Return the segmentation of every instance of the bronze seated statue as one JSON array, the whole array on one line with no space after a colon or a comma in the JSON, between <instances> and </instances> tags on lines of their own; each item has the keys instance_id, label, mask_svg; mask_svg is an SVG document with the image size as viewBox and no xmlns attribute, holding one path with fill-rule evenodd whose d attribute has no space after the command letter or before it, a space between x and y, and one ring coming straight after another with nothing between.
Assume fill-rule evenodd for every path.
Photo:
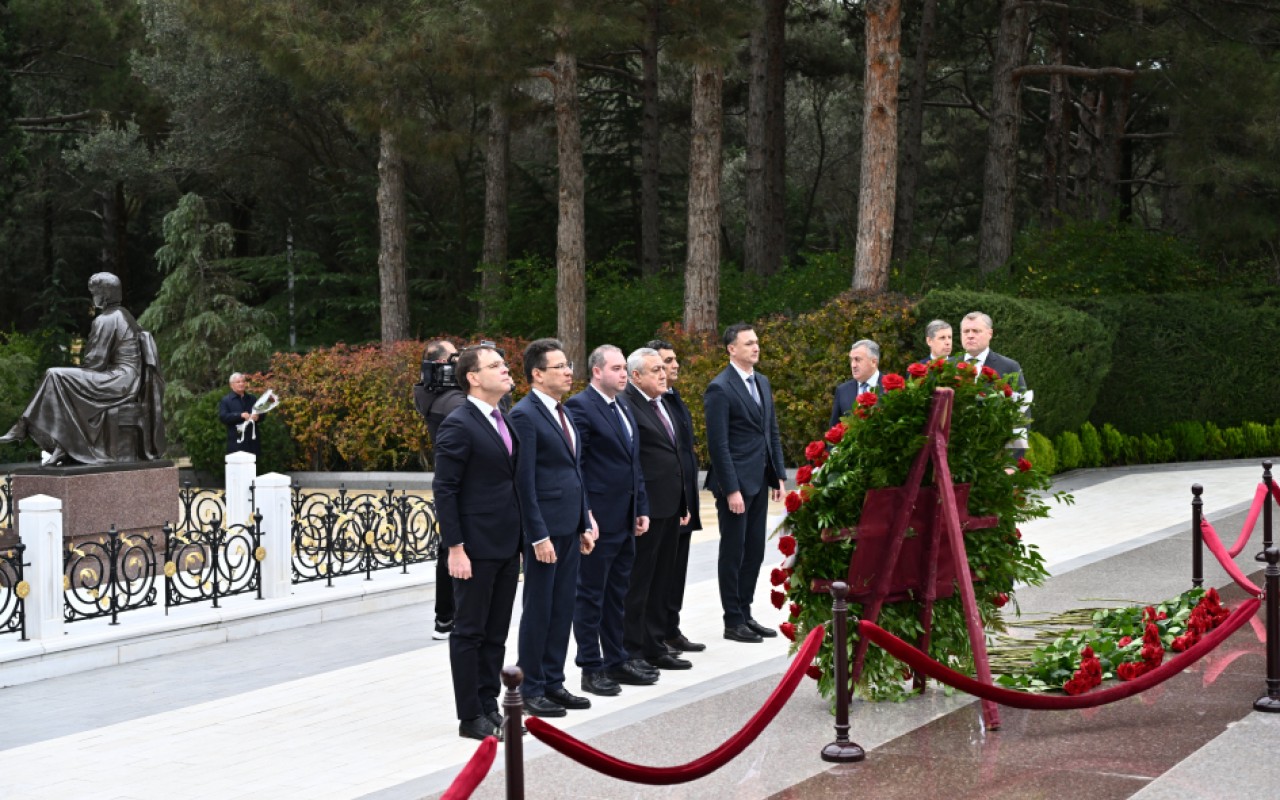
<instances>
[{"instance_id":1,"label":"bronze seated statue","mask_svg":"<svg viewBox=\"0 0 1280 800\"><path fill-rule=\"evenodd\" d=\"M132 314L121 305L122 293L120 281L114 274L103 272L92 275L88 286L98 313L84 342L80 367L57 367L49 369L20 419L0 440L0 444L31 438L46 452L42 465L51 466L71 462L93 465L161 459L166 446L162 413L164 382L159 369L158 352L152 335L140 328Z\"/></svg>"}]
</instances>

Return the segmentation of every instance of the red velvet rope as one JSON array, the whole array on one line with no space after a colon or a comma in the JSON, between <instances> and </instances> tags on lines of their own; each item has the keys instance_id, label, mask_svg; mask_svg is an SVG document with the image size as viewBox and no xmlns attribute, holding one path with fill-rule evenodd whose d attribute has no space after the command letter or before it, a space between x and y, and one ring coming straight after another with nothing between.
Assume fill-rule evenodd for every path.
<instances>
[{"instance_id":1,"label":"red velvet rope","mask_svg":"<svg viewBox=\"0 0 1280 800\"><path fill-rule=\"evenodd\" d=\"M489 736L482 741L467 763L448 788L441 796L440 800L467 800L486 776L495 758L498 741L496 737Z\"/></svg>"},{"instance_id":2,"label":"red velvet rope","mask_svg":"<svg viewBox=\"0 0 1280 800\"><path fill-rule=\"evenodd\" d=\"M915 670L964 692L1011 707L1035 710L1066 710L1095 707L1129 697L1159 684L1193 664L1224 641L1255 614L1262 602L1254 596L1241 603L1220 626L1204 636L1197 644L1137 678L1106 689L1075 696L1045 695L1012 690L984 683L946 667L892 634L867 621L859 621L858 626L860 633Z\"/></svg>"},{"instance_id":3,"label":"red velvet rope","mask_svg":"<svg viewBox=\"0 0 1280 800\"><path fill-rule=\"evenodd\" d=\"M1254 596L1261 596L1264 591L1249 580L1234 562L1219 538L1213 526L1203 519L1201 526L1203 541L1232 579L1241 589Z\"/></svg>"},{"instance_id":4,"label":"red velvet rope","mask_svg":"<svg viewBox=\"0 0 1280 800\"><path fill-rule=\"evenodd\" d=\"M1236 541L1228 551L1232 559L1241 552L1251 536L1267 495L1266 483L1259 483L1242 530ZM1202 519L1202 528L1206 521Z\"/></svg>"},{"instance_id":5,"label":"red velvet rope","mask_svg":"<svg viewBox=\"0 0 1280 800\"><path fill-rule=\"evenodd\" d=\"M750 745L774 718L793 693L804 676L823 640L826 626L818 626L809 633L781 681L760 709L740 730L716 749L693 761L675 767L651 767L624 761L604 753L537 717L530 717L526 723L528 732L556 750L589 768L621 780L650 785L668 785L692 781L704 777L728 763Z\"/></svg>"}]
</instances>

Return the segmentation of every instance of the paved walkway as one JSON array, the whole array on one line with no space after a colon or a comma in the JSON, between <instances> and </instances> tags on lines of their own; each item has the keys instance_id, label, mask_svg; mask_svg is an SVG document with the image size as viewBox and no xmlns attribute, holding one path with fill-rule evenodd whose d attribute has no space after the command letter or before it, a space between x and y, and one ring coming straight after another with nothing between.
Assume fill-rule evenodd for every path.
<instances>
[{"instance_id":1,"label":"paved walkway","mask_svg":"<svg viewBox=\"0 0 1280 800\"><path fill-rule=\"evenodd\" d=\"M0 688L0 796L6 800L308 798L387 800L438 796L474 748L457 737L449 686L447 643L431 641L430 572L421 566L409 579L377 575L374 580L399 581L394 592L379 595L360 579L325 596L329 612L315 612L314 589L300 589L292 604L264 615L245 609L263 601L231 598L221 617L253 616L251 627L231 636L218 620L147 622L170 633L100 668ZM596 775L526 738L529 797L603 798L644 797L918 797L930 791L987 798L1086 793L1093 798L1280 797L1280 768L1271 754L1280 742L1280 719L1250 712L1251 701L1264 690L1261 646L1249 625L1230 641L1233 649L1177 678L1183 683L1093 712L1022 713L1005 710L1002 731L983 731L971 697L936 690L903 704L854 704L851 736L870 751L864 764L832 768L816 755L833 734L827 705L805 683L772 726L731 765L694 785L640 787ZM1077 472L1058 482L1075 496L1075 505L1056 507L1053 518L1024 526L1024 537L1040 547L1054 576L1046 585L1017 593L1026 616L1107 602L1152 601L1175 595L1189 585L1189 484L1204 484L1206 512L1225 536L1236 533L1261 471L1256 465L1230 462L1166 468ZM788 663L784 639L749 646L721 639L715 580L715 530L697 535L691 562L686 631L709 646L689 672L665 672L653 687L631 687L555 723L618 757L659 765L687 762L720 744L759 707ZM127 619L118 632L71 625L69 638L105 640L131 635ZM476 796L503 797L501 757ZM760 620L778 623L764 579L757 591ZM1207 581L1225 586L1225 572L1211 564ZM16 646L0 636L0 668ZM333 597L344 593L356 599L334 606ZM1125 754L1142 741L1147 750Z\"/></svg>"}]
</instances>

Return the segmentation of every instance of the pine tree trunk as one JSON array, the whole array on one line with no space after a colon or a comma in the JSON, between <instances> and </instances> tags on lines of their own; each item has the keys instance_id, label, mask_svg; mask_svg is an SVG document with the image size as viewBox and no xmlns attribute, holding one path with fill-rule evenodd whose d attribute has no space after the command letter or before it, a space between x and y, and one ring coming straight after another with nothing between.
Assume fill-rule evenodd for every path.
<instances>
[{"instance_id":1,"label":"pine tree trunk","mask_svg":"<svg viewBox=\"0 0 1280 800\"><path fill-rule=\"evenodd\" d=\"M688 249L686 265L684 323L686 330L700 333L713 332L717 329L720 257L722 109L723 68L717 64L698 62L693 67L690 159L688 201Z\"/></svg>"},{"instance_id":2,"label":"pine tree trunk","mask_svg":"<svg viewBox=\"0 0 1280 800\"><path fill-rule=\"evenodd\" d=\"M1070 164L1069 145L1069 125L1067 115L1069 104L1069 84L1065 75L1056 73L1050 76L1048 114L1045 125L1041 209L1041 224L1047 228L1052 228L1058 225L1066 198L1066 182L1069 178L1069 170L1063 169ZM1060 10L1055 14L1054 27L1055 34L1051 54L1051 63L1060 65L1064 64L1069 43L1070 28L1066 10Z\"/></svg>"},{"instance_id":3,"label":"pine tree trunk","mask_svg":"<svg viewBox=\"0 0 1280 800\"><path fill-rule=\"evenodd\" d=\"M1022 0L1004 0L997 40L992 79L991 119L989 123L983 181L983 199L979 235L979 269L985 275L1004 268L1011 255L1014 226L1016 182L1018 125L1020 114L1020 82L1012 73L1024 60L1028 29L1028 7Z\"/></svg>"},{"instance_id":4,"label":"pine tree trunk","mask_svg":"<svg viewBox=\"0 0 1280 800\"><path fill-rule=\"evenodd\" d=\"M485 169L485 210L482 259L482 288L479 306L479 324L483 330L491 320L490 305L502 284L507 257L509 220L508 213L509 187L509 115L505 101L506 91L496 91L489 107Z\"/></svg>"},{"instance_id":5,"label":"pine tree trunk","mask_svg":"<svg viewBox=\"0 0 1280 800\"><path fill-rule=\"evenodd\" d=\"M900 30L901 12L899 0L870 0L866 4L866 67L858 231L853 288L866 291L882 292L887 290L892 249L897 159L897 100L900 65Z\"/></svg>"},{"instance_id":6,"label":"pine tree trunk","mask_svg":"<svg viewBox=\"0 0 1280 800\"><path fill-rule=\"evenodd\" d=\"M380 153L378 165L379 184L377 192L380 244L378 261L380 285L381 339L385 343L409 339L409 322L406 261L406 219L404 169L402 157L395 136L391 131L384 129L380 135Z\"/></svg>"},{"instance_id":7,"label":"pine tree trunk","mask_svg":"<svg viewBox=\"0 0 1280 800\"><path fill-rule=\"evenodd\" d=\"M916 193L923 161L923 131L924 101L928 84L928 61L937 17L937 0L924 0L921 12L921 19L912 73L909 101L903 125L901 170L898 179L893 247L893 259L904 260L912 250L914 219L916 208Z\"/></svg>"},{"instance_id":8,"label":"pine tree trunk","mask_svg":"<svg viewBox=\"0 0 1280 800\"><path fill-rule=\"evenodd\" d=\"M766 167L767 153L767 34L764 19L770 0L757 0L762 12L760 23L751 31L749 39L748 98L746 114L746 147L744 171L745 227L742 260L744 271L750 274L767 274L768 230L770 192L767 184L768 176Z\"/></svg>"},{"instance_id":9,"label":"pine tree trunk","mask_svg":"<svg viewBox=\"0 0 1280 800\"><path fill-rule=\"evenodd\" d=\"M785 174L786 152L786 72L784 58L786 10L788 0L767 0L765 26L766 34L766 119L765 152L766 186L769 194L767 212L765 274L772 274L781 270L786 252L786 185Z\"/></svg>"},{"instance_id":10,"label":"pine tree trunk","mask_svg":"<svg viewBox=\"0 0 1280 800\"><path fill-rule=\"evenodd\" d=\"M643 74L642 79L641 180L641 265L643 274L649 276L655 275L661 270L660 233L660 139L661 133L659 117L659 72L658 49L659 44L661 0L649 0L646 8L645 39L642 51Z\"/></svg>"},{"instance_id":11,"label":"pine tree trunk","mask_svg":"<svg viewBox=\"0 0 1280 800\"><path fill-rule=\"evenodd\" d=\"M558 183L557 268L557 336L565 346L566 356L575 364L575 377L586 377L586 347L585 330L586 318L584 168L578 104L578 74L576 58L573 54L561 51L556 54L553 70L555 75L553 93L557 133L559 179Z\"/></svg>"}]
</instances>

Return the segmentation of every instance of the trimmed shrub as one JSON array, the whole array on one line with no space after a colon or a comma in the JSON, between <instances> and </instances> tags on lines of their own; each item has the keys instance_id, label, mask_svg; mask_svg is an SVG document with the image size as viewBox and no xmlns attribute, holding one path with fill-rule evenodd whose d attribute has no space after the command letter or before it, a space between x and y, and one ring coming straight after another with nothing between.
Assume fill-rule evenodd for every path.
<instances>
[{"instance_id":1,"label":"trimmed shrub","mask_svg":"<svg viewBox=\"0 0 1280 800\"><path fill-rule=\"evenodd\" d=\"M1080 436L1082 451L1081 466L1094 468L1103 466L1105 462L1102 446L1101 438L1096 428L1090 422L1085 422L1080 427Z\"/></svg>"},{"instance_id":2,"label":"trimmed shrub","mask_svg":"<svg viewBox=\"0 0 1280 800\"><path fill-rule=\"evenodd\" d=\"M1222 430L1222 437L1224 441L1228 458L1242 458L1249 455L1244 432L1241 427L1230 427Z\"/></svg>"},{"instance_id":3,"label":"trimmed shrub","mask_svg":"<svg viewBox=\"0 0 1280 800\"><path fill-rule=\"evenodd\" d=\"M1030 431L1028 437L1029 448L1027 458L1035 467L1047 474L1052 475L1059 471L1056 453L1053 445L1047 437L1036 431Z\"/></svg>"},{"instance_id":4,"label":"trimmed shrub","mask_svg":"<svg viewBox=\"0 0 1280 800\"><path fill-rule=\"evenodd\" d=\"M1168 462L1174 460L1175 449L1171 439L1162 435L1143 434L1139 437L1125 437L1137 440L1138 463L1151 464Z\"/></svg>"},{"instance_id":5,"label":"trimmed shrub","mask_svg":"<svg viewBox=\"0 0 1280 800\"><path fill-rule=\"evenodd\" d=\"M1280 339L1280 289L1264 289L1090 298L1070 301L1113 331L1112 372L1104 378L1088 418L1097 424L1107 422L1132 433L1156 433L1188 419L1211 421L1221 427L1238 425L1245 421L1272 419L1276 413L1271 400L1280 393L1280 374L1273 367L1272 343Z\"/></svg>"},{"instance_id":6,"label":"trimmed shrub","mask_svg":"<svg viewBox=\"0 0 1280 800\"><path fill-rule=\"evenodd\" d=\"M1074 432L1065 431L1054 438L1054 443L1059 471L1066 471L1075 469L1081 466L1083 457L1083 452L1080 439Z\"/></svg>"},{"instance_id":7,"label":"trimmed shrub","mask_svg":"<svg viewBox=\"0 0 1280 800\"><path fill-rule=\"evenodd\" d=\"M1206 448L1205 453L1206 458L1212 460L1228 458L1228 448L1222 430L1212 422L1204 422Z\"/></svg>"},{"instance_id":8,"label":"trimmed shrub","mask_svg":"<svg viewBox=\"0 0 1280 800\"><path fill-rule=\"evenodd\" d=\"M923 324L936 317L951 321L956 339L955 352L960 353L960 323L966 313L977 310L987 313L993 320L992 349L1016 360L1023 367L1028 386L1036 392L1032 412L1034 428L1049 436L1075 429L1088 418L1099 390L1111 366L1112 335L1102 323L1086 314L1054 302L1023 299L997 294L954 289L932 291L916 306L915 315ZM913 357L927 356L922 325L914 332Z\"/></svg>"},{"instance_id":9,"label":"trimmed shrub","mask_svg":"<svg viewBox=\"0 0 1280 800\"><path fill-rule=\"evenodd\" d=\"M1103 457L1106 465L1119 465L1129 463L1128 453L1129 449L1126 442L1126 436L1109 423L1102 426L1101 435Z\"/></svg>"},{"instance_id":10,"label":"trimmed shrub","mask_svg":"<svg viewBox=\"0 0 1280 800\"><path fill-rule=\"evenodd\" d=\"M1205 427L1197 421L1187 421L1172 424L1167 431L1174 447L1177 461L1195 461L1206 457L1208 445L1207 446Z\"/></svg>"},{"instance_id":11,"label":"trimmed shrub","mask_svg":"<svg viewBox=\"0 0 1280 800\"><path fill-rule=\"evenodd\" d=\"M1249 457L1262 457L1274 454L1270 440L1270 430L1268 426L1255 422L1245 422L1242 427L1245 443L1245 455Z\"/></svg>"}]
</instances>

